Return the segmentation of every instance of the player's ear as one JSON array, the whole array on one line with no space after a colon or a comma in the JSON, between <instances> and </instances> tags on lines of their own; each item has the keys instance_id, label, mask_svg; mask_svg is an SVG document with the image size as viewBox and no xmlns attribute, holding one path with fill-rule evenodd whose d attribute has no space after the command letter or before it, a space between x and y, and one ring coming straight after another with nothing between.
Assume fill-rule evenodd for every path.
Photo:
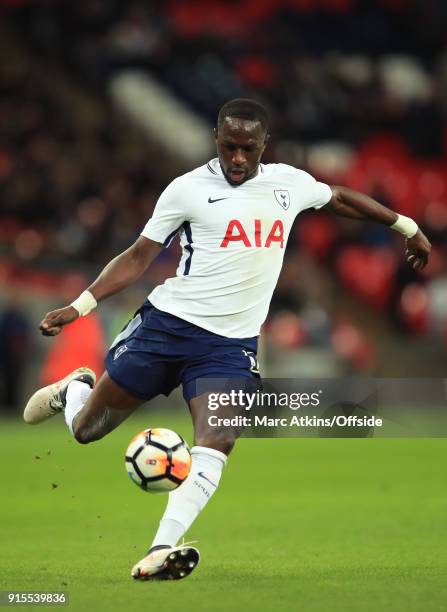
<instances>
[{"instance_id":1,"label":"player's ear","mask_svg":"<svg viewBox=\"0 0 447 612\"><path fill-rule=\"evenodd\" d=\"M213 130L214 134L214 137L217 142L218 134L218 129L216 126Z\"/></svg>"},{"instance_id":2,"label":"player's ear","mask_svg":"<svg viewBox=\"0 0 447 612\"><path fill-rule=\"evenodd\" d=\"M270 134L268 133L266 133L264 141L264 147L266 147L270 138Z\"/></svg>"}]
</instances>

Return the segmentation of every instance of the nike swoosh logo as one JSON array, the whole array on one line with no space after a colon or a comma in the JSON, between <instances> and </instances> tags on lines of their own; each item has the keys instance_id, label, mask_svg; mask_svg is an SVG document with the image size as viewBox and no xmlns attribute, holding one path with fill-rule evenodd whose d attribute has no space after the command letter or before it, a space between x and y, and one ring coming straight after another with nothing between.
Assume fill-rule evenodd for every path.
<instances>
[{"instance_id":1,"label":"nike swoosh logo","mask_svg":"<svg viewBox=\"0 0 447 612\"><path fill-rule=\"evenodd\" d=\"M199 476L206 480L213 486L216 488L217 488L217 485L215 484L207 478L207 476L202 473L204 472L199 472L198 475Z\"/></svg>"},{"instance_id":2,"label":"nike swoosh logo","mask_svg":"<svg viewBox=\"0 0 447 612\"><path fill-rule=\"evenodd\" d=\"M213 203L221 201L226 199L230 199L228 197L215 199L211 199L209 196L208 201L208 203Z\"/></svg>"}]
</instances>

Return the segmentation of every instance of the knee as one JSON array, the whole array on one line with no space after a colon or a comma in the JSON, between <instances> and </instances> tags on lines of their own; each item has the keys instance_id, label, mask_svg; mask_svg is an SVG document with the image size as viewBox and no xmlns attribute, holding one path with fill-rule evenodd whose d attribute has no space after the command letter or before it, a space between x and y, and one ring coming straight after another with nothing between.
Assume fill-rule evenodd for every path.
<instances>
[{"instance_id":1,"label":"knee","mask_svg":"<svg viewBox=\"0 0 447 612\"><path fill-rule=\"evenodd\" d=\"M98 437L93 436L87 427L80 425L73 425L73 435L77 442L84 445L94 441L98 439Z\"/></svg>"}]
</instances>

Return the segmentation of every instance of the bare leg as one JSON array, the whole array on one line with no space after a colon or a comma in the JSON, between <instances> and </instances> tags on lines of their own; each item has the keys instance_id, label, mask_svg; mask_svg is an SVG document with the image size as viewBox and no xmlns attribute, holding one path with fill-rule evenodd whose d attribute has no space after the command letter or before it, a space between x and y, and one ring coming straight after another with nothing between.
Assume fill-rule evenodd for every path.
<instances>
[{"instance_id":1,"label":"bare leg","mask_svg":"<svg viewBox=\"0 0 447 612\"><path fill-rule=\"evenodd\" d=\"M105 371L82 408L74 417L72 426L74 435L77 441L84 444L100 439L113 430L129 416L144 401L132 395L112 380Z\"/></svg>"},{"instance_id":2,"label":"bare leg","mask_svg":"<svg viewBox=\"0 0 447 612\"><path fill-rule=\"evenodd\" d=\"M209 410L208 403L209 393L205 393L190 400L189 404L194 427L194 442L196 446L206 447L217 450L227 455L231 452L237 438L241 432L234 427L218 426L211 426L208 421L209 417L213 415L230 418L236 416L239 412L237 408L233 407L220 407L216 413Z\"/></svg>"}]
</instances>

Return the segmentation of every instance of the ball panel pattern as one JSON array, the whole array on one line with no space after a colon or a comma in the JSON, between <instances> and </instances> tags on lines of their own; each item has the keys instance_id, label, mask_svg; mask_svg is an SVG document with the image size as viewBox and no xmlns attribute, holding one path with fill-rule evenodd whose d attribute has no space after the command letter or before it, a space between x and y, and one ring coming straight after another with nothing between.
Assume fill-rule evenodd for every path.
<instances>
[{"instance_id":1,"label":"ball panel pattern","mask_svg":"<svg viewBox=\"0 0 447 612\"><path fill-rule=\"evenodd\" d=\"M185 479L189 473L192 461L188 445L179 434L168 429L162 428L152 428L140 432L132 439L126 452L125 463L127 472L132 481L144 490L155 493L171 491L178 487Z\"/></svg>"}]
</instances>

